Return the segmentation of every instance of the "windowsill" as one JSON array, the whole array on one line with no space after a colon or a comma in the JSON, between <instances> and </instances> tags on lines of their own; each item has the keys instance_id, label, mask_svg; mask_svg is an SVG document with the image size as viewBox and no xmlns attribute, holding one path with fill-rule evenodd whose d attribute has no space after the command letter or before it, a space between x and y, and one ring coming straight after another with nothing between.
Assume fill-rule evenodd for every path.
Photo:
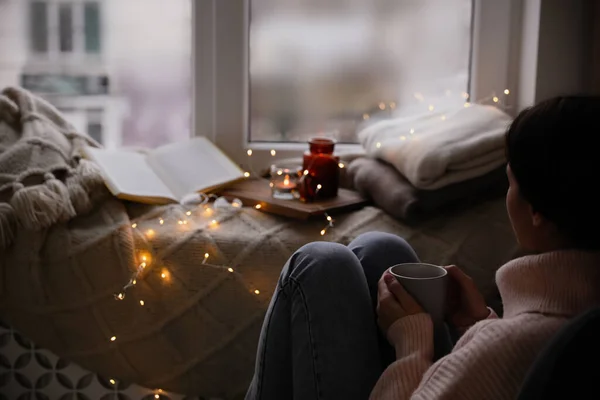
<instances>
[{"instance_id":1,"label":"windowsill","mask_svg":"<svg viewBox=\"0 0 600 400\"><path fill-rule=\"evenodd\" d=\"M307 143L274 142L249 142L246 147L253 150L266 150L295 151L303 151L307 149ZM357 143L358 144L336 144L335 148L337 153L364 153L364 149L361 145Z\"/></svg>"}]
</instances>

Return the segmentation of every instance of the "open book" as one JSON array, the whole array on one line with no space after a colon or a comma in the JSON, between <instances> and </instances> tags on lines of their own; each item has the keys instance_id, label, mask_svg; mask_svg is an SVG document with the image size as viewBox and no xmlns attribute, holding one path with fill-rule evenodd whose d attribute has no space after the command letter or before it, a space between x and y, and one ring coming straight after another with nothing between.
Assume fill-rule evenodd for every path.
<instances>
[{"instance_id":1,"label":"open book","mask_svg":"<svg viewBox=\"0 0 600 400\"><path fill-rule=\"evenodd\" d=\"M88 147L84 149L85 157L100 165L106 185L113 194L120 199L152 204L181 203L186 196L198 192L210 192L245 177L243 171L209 140L203 137L197 137L187 141L179 142L159 147L144 154L126 150L110 150Z\"/></svg>"}]
</instances>

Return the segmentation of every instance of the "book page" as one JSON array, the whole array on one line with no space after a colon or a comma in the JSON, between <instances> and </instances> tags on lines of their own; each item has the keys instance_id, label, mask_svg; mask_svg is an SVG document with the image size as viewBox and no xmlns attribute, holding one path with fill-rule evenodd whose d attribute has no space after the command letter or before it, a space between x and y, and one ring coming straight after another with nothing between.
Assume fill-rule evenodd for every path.
<instances>
[{"instance_id":1,"label":"book page","mask_svg":"<svg viewBox=\"0 0 600 400\"><path fill-rule=\"evenodd\" d=\"M187 141L175 143L158 148L150 152L147 161L179 200L192 193L211 190L224 184L243 178L243 171L209 140L203 137L197 137Z\"/></svg>"},{"instance_id":2,"label":"book page","mask_svg":"<svg viewBox=\"0 0 600 400\"><path fill-rule=\"evenodd\" d=\"M148 164L146 160L147 155L129 151L109 150L87 147L84 151L89 157L99 165L102 170L107 185L113 194L118 197L157 199L167 199L172 201L179 201L171 191L154 172Z\"/></svg>"}]
</instances>

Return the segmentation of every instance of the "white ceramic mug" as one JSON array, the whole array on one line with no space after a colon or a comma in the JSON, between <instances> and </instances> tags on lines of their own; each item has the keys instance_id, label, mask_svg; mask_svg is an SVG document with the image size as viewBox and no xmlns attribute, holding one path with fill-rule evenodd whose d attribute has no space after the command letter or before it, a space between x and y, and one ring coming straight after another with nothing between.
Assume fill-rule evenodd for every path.
<instances>
[{"instance_id":1,"label":"white ceramic mug","mask_svg":"<svg viewBox=\"0 0 600 400\"><path fill-rule=\"evenodd\" d=\"M446 270L442 267L430 264L422 263L407 263L393 266L388 270L415 299L427 313L429 313L435 325L443 323L448 278Z\"/></svg>"}]
</instances>

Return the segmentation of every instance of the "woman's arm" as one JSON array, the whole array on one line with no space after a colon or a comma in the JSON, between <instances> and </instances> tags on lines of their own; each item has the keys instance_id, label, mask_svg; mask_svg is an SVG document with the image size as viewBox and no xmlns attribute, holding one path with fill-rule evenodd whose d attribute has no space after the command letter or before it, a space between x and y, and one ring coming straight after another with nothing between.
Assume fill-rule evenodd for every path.
<instances>
[{"instance_id":1,"label":"woman's arm","mask_svg":"<svg viewBox=\"0 0 600 400\"><path fill-rule=\"evenodd\" d=\"M387 333L388 339L395 349L397 360L386 369L380 378L371 396L372 399L407 399L418 386L424 374L432 364L434 347L433 338L433 324L429 314L421 313L400 318L390 327Z\"/></svg>"},{"instance_id":2,"label":"woman's arm","mask_svg":"<svg viewBox=\"0 0 600 400\"><path fill-rule=\"evenodd\" d=\"M543 345L557 328L555 323L542 316L528 319L525 317L509 321L500 319L481 322L468 331L455 347L453 351L428 368L427 359L420 351L414 349L388 367L372 392L371 400L398 400L411 399L418 400L447 399L476 400L490 398L512 399L516 397L520 386L531 364Z\"/></svg>"}]
</instances>

